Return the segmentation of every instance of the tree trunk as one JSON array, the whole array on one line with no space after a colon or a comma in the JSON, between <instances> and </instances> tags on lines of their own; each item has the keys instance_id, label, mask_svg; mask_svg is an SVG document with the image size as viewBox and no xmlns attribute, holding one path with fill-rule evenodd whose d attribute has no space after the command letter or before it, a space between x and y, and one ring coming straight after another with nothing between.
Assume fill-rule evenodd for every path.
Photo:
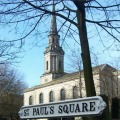
<instances>
[{"instance_id":1,"label":"tree trunk","mask_svg":"<svg viewBox=\"0 0 120 120\"><path fill-rule=\"evenodd\" d=\"M78 1L74 1L74 2L78 9L77 12L77 17L78 27L80 40L82 53L81 55L82 55L83 64L84 72L85 85L86 89L86 93L87 97L92 96L96 96L95 88L93 78L92 70L91 61L89 47L87 35L87 31L85 19L86 15L85 17L85 9L84 2ZM96 120L96 117L90 117L87 119L92 120Z\"/></svg>"},{"instance_id":2,"label":"tree trunk","mask_svg":"<svg viewBox=\"0 0 120 120\"><path fill-rule=\"evenodd\" d=\"M85 7L83 2L81 2L83 3L79 2L80 5L81 3L80 8L81 9L77 10L77 15L78 27L80 40L82 53L82 57L84 70L85 86L86 86L86 93L88 97L91 96L96 96L95 88L94 84L92 71L91 60L90 56L89 47L87 35L87 32L85 18Z\"/></svg>"}]
</instances>

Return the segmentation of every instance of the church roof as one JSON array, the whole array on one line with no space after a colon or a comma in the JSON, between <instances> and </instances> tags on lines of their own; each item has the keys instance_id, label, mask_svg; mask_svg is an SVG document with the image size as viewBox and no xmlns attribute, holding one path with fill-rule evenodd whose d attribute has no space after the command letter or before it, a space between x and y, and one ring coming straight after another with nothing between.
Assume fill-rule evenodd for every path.
<instances>
[{"instance_id":1,"label":"church roof","mask_svg":"<svg viewBox=\"0 0 120 120\"><path fill-rule=\"evenodd\" d=\"M52 80L52 81L39 85L35 86L31 88L26 89L25 92L27 92L42 88L50 86L57 84L58 84L69 81L73 80L78 79L81 74L81 77L84 77L83 72L83 70L80 71L71 73L66 73L62 76L58 78ZM117 71L116 70L116 69L112 67L107 64L101 64L103 65L99 65L92 68L93 71L93 75L98 74L100 70L101 71L106 70L107 69L108 71L108 69L112 71L113 72Z\"/></svg>"}]
</instances>

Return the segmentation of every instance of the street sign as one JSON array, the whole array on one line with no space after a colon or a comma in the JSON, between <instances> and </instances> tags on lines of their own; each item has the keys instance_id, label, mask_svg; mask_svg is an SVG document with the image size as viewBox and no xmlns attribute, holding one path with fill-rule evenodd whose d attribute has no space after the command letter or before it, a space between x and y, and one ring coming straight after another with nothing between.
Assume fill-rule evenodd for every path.
<instances>
[{"instance_id":1,"label":"street sign","mask_svg":"<svg viewBox=\"0 0 120 120\"><path fill-rule=\"evenodd\" d=\"M105 109L106 105L106 104L100 96L95 96L93 97L88 97L76 99L66 100L65 101L53 102L45 104L33 105L25 106L21 107L20 112L19 110L19 115L21 119L25 119L32 118L30 119L37 118L42 118L59 117L76 116L82 116L97 115L101 114L104 109Z\"/></svg>"}]
</instances>

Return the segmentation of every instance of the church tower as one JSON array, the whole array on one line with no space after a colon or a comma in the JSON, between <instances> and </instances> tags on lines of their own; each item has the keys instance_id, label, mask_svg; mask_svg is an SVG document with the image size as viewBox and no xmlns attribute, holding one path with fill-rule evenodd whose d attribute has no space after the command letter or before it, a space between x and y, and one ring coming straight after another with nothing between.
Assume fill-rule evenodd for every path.
<instances>
[{"instance_id":1,"label":"church tower","mask_svg":"<svg viewBox=\"0 0 120 120\"><path fill-rule=\"evenodd\" d=\"M41 83L45 83L51 81L56 78L62 76L64 73L64 52L62 48L61 46L60 48L59 41L60 36L58 34L57 28L56 17L55 15L52 15L51 24L50 31L48 36L49 42L48 47L46 47L44 54L44 71L45 69L43 76L41 76ZM52 12L55 12L55 7L53 3L53 7Z\"/></svg>"}]
</instances>

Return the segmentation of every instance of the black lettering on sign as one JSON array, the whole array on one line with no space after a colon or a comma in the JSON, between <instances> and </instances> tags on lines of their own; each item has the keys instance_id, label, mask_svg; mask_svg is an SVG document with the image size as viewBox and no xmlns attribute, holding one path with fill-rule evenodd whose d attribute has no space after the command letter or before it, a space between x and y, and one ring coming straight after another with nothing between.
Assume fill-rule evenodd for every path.
<instances>
[{"instance_id":1,"label":"black lettering on sign","mask_svg":"<svg viewBox=\"0 0 120 120\"><path fill-rule=\"evenodd\" d=\"M69 108L71 113L75 112L74 111L74 104L70 104L69 106L71 107Z\"/></svg>"},{"instance_id":2,"label":"black lettering on sign","mask_svg":"<svg viewBox=\"0 0 120 120\"><path fill-rule=\"evenodd\" d=\"M25 109L24 112L24 116L29 116L29 109Z\"/></svg>"},{"instance_id":3,"label":"black lettering on sign","mask_svg":"<svg viewBox=\"0 0 120 120\"><path fill-rule=\"evenodd\" d=\"M37 115L36 114L36 108L33 108L33 116Z\"/></svg>"},{"instance_id":4,"label":"black lettering on sign","mask_svg":"<svg viewBox=\"0 0 120 120\"><path fill-rule=\"evenodd\" d=\"M40 115L39 107L38 109L37 107L36 114L36 115Z\"/></svg>"},{"instance_id":5,"label":"black lettering on sign","mask_svg":"<svg viewBox=\"0 0 120 120\"><path fill-rule=\"evenodd\" d=\"M57 112L62 114L63 110L62 112L62 106L60 105L58 110L59 111Z\"/></svg>"},{"instance_id":6,"label":"black lettering on sign","mask_svg":"<svg viewBox=\"0 0 120 120\"><path fill-rule=\"evenodd\" d=\"M50 114L54 114L54 106L50 106Z\"/></svg>"},{"instance_id":7,"label":"black lettering on sign","mask_svg":"<svg viewBox=\"0 0 120 120\"><path fill-rule=\"evenodd\" d=\"M77 104L75 109L75 113L81 112L80 109L79 104Z\"/></svg>"},{"instance_id":8,"label":"black lettering on sign","mask_svg":"<svg viewBox=\"0 0 120 120\"><path fill-rule=\"evenodd\" d=\"M47 107L44 107L45 111L45 115L48 115Z\"/></svg>"},{"instance_id":9,"label":"black lettering on sign","mask_svg":"<svg viewBox=\"0 0 120 120\"><path fill-rule=\"evenodd\" d=\"M64 105L63 108L64 113L69 113L69 110L67 105Z\"/></svg>"},{"instance_id":10,"label":"black lettering on sign","mask_svg":"<svg viewBox=\"0 0 120 120\"><path fill-rule=\"evenodd\" d=\"M95 111L95 102L90 102L90 111Z\"/></svg>"},{"instance_id":11,"label":"black lettering on sign","mask_svg":"<svg viewBox=\"0 0 120 120\"><path fill-rule=\"evenodd\" d=\"M82 112L84 112L88 111L88 107L87 109L88 106L87 103L82 103Z\"/></svg>"},{"instance_id":12,"label":"black lettering on sign","mask_svg":"<svg viewBox=\"0 0 120 120\"><path fill-rule=\"evenodd\" d=\"M41 115L40 114L39 108L33 108L33 116L37 115Z\"/></svg>"},{"instance_id":13,"label":"black lettering on sign","mask_svg":"<svg viewBox=\"0 0 120 120\"><path fill-rule=\"evenodd\" d=\"M40 107L40 114L43 115L44 115L44 107Z\"/></svg>"}]
</instances>

